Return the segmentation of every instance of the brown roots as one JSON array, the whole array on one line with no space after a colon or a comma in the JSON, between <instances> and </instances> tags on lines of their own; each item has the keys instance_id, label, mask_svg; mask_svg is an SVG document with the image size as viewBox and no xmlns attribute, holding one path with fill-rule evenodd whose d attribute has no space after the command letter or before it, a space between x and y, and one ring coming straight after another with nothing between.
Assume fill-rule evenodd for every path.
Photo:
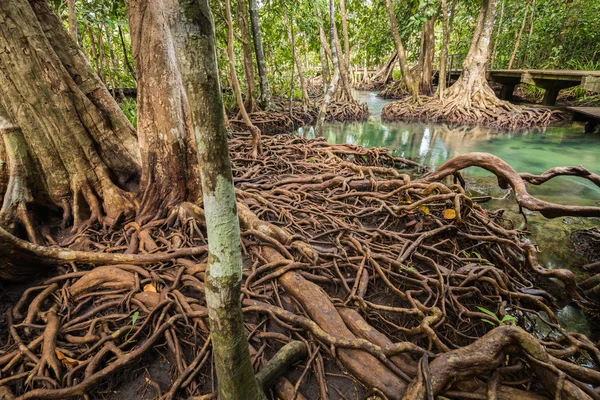
<instances>
[{"instance_id":1,"label":"brown roots","mask_svg":"<svg viewBox=\"0 0 600 400\"><path fill-rule=\"evenodd\" d=\"M421 96L416 99L410 96L386 105L382 111L382 119L389 121L409 121L413 120L442 121L461 123L487 125L503 129L512 130L522 128L546 127L556 117L556 113L548 109L520 106L498 99L491 88L485 83L472 90L466 90L460 80L448 90L446 97L442 100L435 96L433 97Z\"/></svg>"},{"instance_id":2,"label":"brown roots","mask_svg":"<svg viewBox=\"0 0 600 400\"><path fill-rule=\"evenodd\" d=\"M578 298L572 273L564 270L547 271L537 263L536 249L498 213L485 211L468 197L461 186L443 184L437 181L465 162L443 166L441 171L413 181L407 173L419 165L378 150L283 135L262 138L264 155L258 160L247 156L247 138L242 135L230 141L244 253L243 307L254 369L261 371L282 347L294 338L307 344L307 357L273 386L280 398L342 398L348 395L386 399L447 397L485 399L598 398L600 350L587 336L566 331L557 321L555 299L539 286L552 284L548 277L570 298ZM65 399L119 385L119 372L160 355L171 364L171 380L139 373L143 386L157 398L212 398L214 389L203 286L206 255L201 213L191 207L140 227L130 223L116 229L87 229L84 233L86 246L96 245L96 252L83 252L60 267L60 274L26 291L7 317L9 334L0 351L0 395L9 391L23 399ZM486 166L511 185L519 179L543 179L509 173L497 160L474 157L470 164ZM26 246L3 234L0 243L15 244L38 255L62 250ZM90 254L96 257L144 257L145 262L115 260L100 268ZM176 252L191 248L196 251L185 255Z\"/></svg>"}]
</instances>

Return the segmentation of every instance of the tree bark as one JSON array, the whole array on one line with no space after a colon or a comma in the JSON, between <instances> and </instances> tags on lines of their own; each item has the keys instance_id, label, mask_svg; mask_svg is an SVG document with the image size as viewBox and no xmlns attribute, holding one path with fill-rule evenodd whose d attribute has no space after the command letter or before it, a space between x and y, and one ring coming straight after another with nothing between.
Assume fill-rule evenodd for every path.
<instances>
[{"instance_id":1,"label":"tree bark","mask_svg":"<svg viewBox=\"0 0 600 400\"><path fill-rule=\"evenodd\" d=\"M397 22L394 9L391 0L385 0L386 7L390 23L390 27L394 40L402 72L403 78L409 91L415 98L418 94L418 89L412 73L408 65L408 62L403 44L397 28Z\"/></svg>"},{"instance_id":2,"label":"tree bark","mask_svg":"<svg viewBox=\"0 0 600 400\"><path fill-rule=\"evenodd\" d=\"M256 88L255 81L252 49L249 42L250 34L248 24L248 17L247 4L242 0L237 0L237 17L241 35L242 54L243 60L244 72L246 83L246 109L251 113L259 111L259 107L256 103L256 98L255 94Z\"/></svg>"},{"instance_id":3,"label":"tree bark","mask_svg":"<svg viewBox=\"0 0 600 400\"><path fill-rule=\"evenodd\" d=\"M332 54L332 60L334 68L334 75L327 91L326 92L318 114L316 128L316 137L323 137L323 125L327 108L335 91L340 78L339 67L339 63L337 49L335 45L333 45L333 39L335 36L336 31L335 18L335 5L334 0L329 0L329 11L330 33L332 40L331 50Z\"/></svg>"},{"instance_id":4,"label":"tree bark","mask_svg":"<svg viewBox=\"0 0 600 400\"><path fill-rule=\"evenodd\" d=\"M227 49L230 73L233 88L235 93L239 111L245 124L250 131L252 138L251 144L253 157L255 157L262 152L260 140L261 132L251 121L244 105L239 82L235 68L235 64L233 24L231 10L230 0L225 0L226 20L228 28L227 43Z\"/></svg>"},{"instance_id":5,"label":"tree bark","mask_svg":"<svg viewBox=\"0 0 600 400\"><path fill-rule=\"evenodd\" d=\"M137 218L139 223L162 217L170 207L187 200L194 202L200 197L200 186L197 159L194 151L195 145L187 100L177 60L174 53L174 45L170 27L173 23L172 10L165 5L163 0L126 0L127 8L137 80L137 120L138 136L142 162L142 177L140 186L141 202Z\"/></svg>"},{"instance_id":6,"label":"tree bark","mask_svg":"<svg viewBox=\"0 0 600 400\"><path fill-rule=\"evenodd\" d=\"M139 155L134 130L89 64L76 44L44 0L7 0L0 3L0 47L4 49L0 54L0 86L4 89L0 101L13 122L21 129L31 161L27 167L40 184L32 189L36 204L63 210L64 223L72 220L77 227L85 220L89 222L101 221L107 216L110 221L126 211L133 211L131 197L122 189L134 187L139 177Z\"/></svg>"},{"instance_id":7,"label":"tree bark","mask_svg":"<svg viewBox=\"0 0 600 400\"><path fill-rule=\"evenodd\" d=\"M228 145L218 75L215 36L212 15L206 0L191 3L186 0L177 0L181 8L181 31L179 35L178 55L181 65L181 72L190 104L192 123L198 147L198 159L202 183L209 251L208 266L205 276L206 298L208 309L220 400L246 399L250 400L267 399L260 389L251 365L240 300L242 273L242 261L240 243L240 232ZM229 15L229 2L226 6Z\"/></svg>"},{"instance_id":8,"label":"tree bark","mask_svg":"<svg viewBox=\"0 0 600 400\"><path fill-rule=\"evenodd\" d=\"M118 29L120 40L124 57L124 61L129 72L135 81L136 80L136 76L135 71L130 62L128 54L127 47L125 43L124 36L121 28L119 25Z\"/></svg>"},{"instance_id":9,"label":"tree bark","mask_svg":"<svg viewBox=\"0 0 600 400\"><path fill-rule=\"evenodd\" d=\"M258 13L258 9L257 0L249 0L249 11L252 30L252 34L257 62L260 82L261 94L261 105L265 110L271 107L271 97L269 81L268 79L261 34L260 27L260 21Z\"/></svg>"},{"instance_id":10,"label":"tree bark","mask_svg":"<svg viewBox=\"0 0 600 400\"><path fill-rule=\"evenodd\" d=\"M526 24L529 7L531 0L527 0L525 7L521 26L515 42L514 48L509 61L508 68L509 70L512 69L513 64L519 47L522 35Z\"/></svg>"}]
</instances>

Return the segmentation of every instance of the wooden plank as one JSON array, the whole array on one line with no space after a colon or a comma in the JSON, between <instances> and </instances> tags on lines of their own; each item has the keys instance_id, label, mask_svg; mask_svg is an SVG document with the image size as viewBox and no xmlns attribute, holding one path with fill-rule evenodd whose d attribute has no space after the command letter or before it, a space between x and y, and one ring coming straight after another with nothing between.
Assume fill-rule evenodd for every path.
<instances>
[{"instance_id":1,"label":"wooden plank","mask_svg":"<svg viewBox=\"0 0 600 400\"><path fill-rule=\"evenodd\" d=\"M567 107L567 110L572 111L572 112L582 114L592 118L600 120L600 107Z\"/></svg>"}]
</instances>

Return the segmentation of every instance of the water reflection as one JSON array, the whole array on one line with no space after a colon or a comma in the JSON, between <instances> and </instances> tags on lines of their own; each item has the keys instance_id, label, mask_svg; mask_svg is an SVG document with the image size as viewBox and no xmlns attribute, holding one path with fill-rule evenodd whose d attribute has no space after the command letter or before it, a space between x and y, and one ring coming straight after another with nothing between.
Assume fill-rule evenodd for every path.
<instances>
[{"instance_id":1,"label":"water reflection","mask_svg":"<svg viewBox=\"0 0 600 400\"><path fill-rule=\"evenodd\" d=\"M488 152L496 155L503 159L519 172L541 173L555 166L582 165L591 170L596 171L600 170L600 135L584 134L579 126L555 127L550 128L545 132L522 132L514 133L500 132L492 128L477 126L460 126L444 124L418 123L383 123L376 116L363 123L329 123L324 126L324 136L327 141L334 143L351 143L369 147L386 147L396 155L415 160L434 169L450 158L469 152ZM600 200L600 189L590 182L581 179L565 177L550 181L541 187L532 188L531 192L549 201L561 202L567 204L597 205ZM480 176L491 176L489 172L476 168L467 170L467 175ZM298 132L305 137L314 137L314 128L305 128Z\"/></svg>"}]
</instances>

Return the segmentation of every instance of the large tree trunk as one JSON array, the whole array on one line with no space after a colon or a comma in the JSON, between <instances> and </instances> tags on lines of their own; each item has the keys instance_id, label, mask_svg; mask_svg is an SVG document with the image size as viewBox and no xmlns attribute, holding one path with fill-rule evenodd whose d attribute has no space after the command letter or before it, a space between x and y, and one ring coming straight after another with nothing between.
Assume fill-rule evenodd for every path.
<instances>
[{"instance_id":1,"label":"large tree trunk","mask_svg":"<svg viewBox=\"0 0 600 400\"><path fill-rule=\"evenodd\" d=\"M249 0L249 11L252 30L252 34L257 62L260 82L261 94L261 106L265 109L269 108L271 104L271 96L269 82L267 74L266 62L265 61L260 28L260 21L258 13L258 9L257 0Z\"/></svg>"},{"instance_id":2,"label":"large tree trunk","mask_svg":"<svg viewBox=\"0 0 600 400\"><path fill-rule=\"evenodd\" d=\"M237 0L237 19L240 30L244 72L246 84L246 109L251 113L259 111L259 107L256 103L256 98L255 94L256 90L254 71L252 48L249 42L250 34L248 24L248 15L247 4L242 0Z\"/></svg>"},{"instance_id":3,"label":"large tree trunk","mask_svg":"<svg viewBox=\"0 0 600 400\"><path fill-rule=\"evenodd\" d=\"M73 221L77 227L85 220L91 222L117 218L123 211L134 211L130 196L122 189L134 187L139 177L139 155L134 130L57 17L51 10L45 0L7 0L0 3L0 47L4 49L0 54L0 85L4 93L0 100L10 119L21 131L30 161L24 166L39 184L32 190L36 203L62 210L64 222ZM15 202L23 200L13 197Z\"/></svg>"},{"instance_id":4,"label":"large tree trunk","mask_svg":"<svg viewBox=\"0 0 600 400\"><path fill-rule=\"evenodd\" d=\"M189 112L189 108L178 64L174 52L174 46L169 27L173 21L163 0L127 0L127 8L137 80L137 124L139 143L142 155L142 177L140 186L141 204L137 219L142 223L166 213L168 208L186 200L195 201L200 195L197 160L194 150L195 146Z\"/></svg>"},{"instance_id":5,"label":"large tree trunk","mask_svg":"<svg viewBox=\"0 0 600 400\"><path fill-rule=\"evenodd\" d=\"M182 74L190 104L193 125L197 143L210 255L205 277L206 297L208 309L220 400L246 399L251 400L266 399L255 378L250 358L240 301L242 274L242 261L240 243L240 231L228 144L219 83L213 18L206 0L190 4L184 0L179 0L182 21L181 25L179 53Z\"/></svg>"},{"instance_id":6,"label":"large tree trunk","mask_svg":"<svg viewBox=\"0 0 600 400\"><path fill-rule=\"evenodd\" d=\"M512 69L513 63L519 48L520 43L524 29L526 24L529 7L531 0L527 0L524 10L522 22L520 29L515 42L514 48L509 61L508 68L509 70Z\"/></svg>"},{"instance_id":7,"label":"large tree trunk","mask_svg":"<svg viewBox=\"0 0 600 400\"><path fill-rule=\"evenodd\" d=\"M418 95L418 88L416 82L410 69L403 44L398 30L398 26L393 5L391 0L385 0L386 7L390 23L390 29L391 29L398 56L403 78L410 93L415 97Z\"/></svg>"},{"instance_id":8,"label":"large tree trunk","mask_svg":"<svg viewBox=\"0 0 600 400\"><path fill-rule=\"evenodd\" d=\"M244 122L252 136L252 140L251 144L253 157L255 157L262 152L260 139L261 133L260 131L251 121L244 104L240 86L235 67L235 63L233 23L231 12L230 0L225 0L226 20L228 28L227 41L227 49L230 73L232 84L236 97L238 108Z\"/></svg>"}]
</instances>

